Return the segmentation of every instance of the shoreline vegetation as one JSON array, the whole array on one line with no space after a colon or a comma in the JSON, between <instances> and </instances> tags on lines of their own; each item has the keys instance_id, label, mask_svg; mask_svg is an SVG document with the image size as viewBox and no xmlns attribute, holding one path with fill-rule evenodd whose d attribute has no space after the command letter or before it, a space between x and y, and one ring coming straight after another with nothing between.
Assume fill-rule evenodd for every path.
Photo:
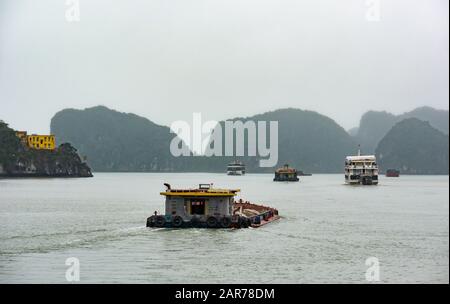
<instances>
[{"instance_id":1,"label":"shoreline vegetation","mask_svg":"<svg viewBox=\"0 0 450 304\"><path fill-rule=\"evenodd\" d=\"M85 177L92 177L91 168L81 158L78 154L76 149L69 143L64 143L53 150L38 150L29 148L21 142L16 135L14 130L8 127L6 123L0 121L0 178L27 178L31 177L35 178L44 177L56 178Z\"/></svg>"}]
</instances>

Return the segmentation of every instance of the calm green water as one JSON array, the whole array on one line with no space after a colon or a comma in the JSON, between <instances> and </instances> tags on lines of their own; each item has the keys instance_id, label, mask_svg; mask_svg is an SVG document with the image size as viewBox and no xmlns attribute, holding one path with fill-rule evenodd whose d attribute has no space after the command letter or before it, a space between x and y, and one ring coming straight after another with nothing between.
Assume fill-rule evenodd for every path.
<instances>
[{"instance_id":1,"label":"calm green water","mask_svg":"<svg viewBox=\"0 0 450 304\"><path fill-rule=\"evenodd\" d=\"M80 260L80 283L219 283L223 282L280 283L346 282L365 283L366 260L369 256L379 259L381 282L449 282L449 176L403 176L399 178L381 178L379 186L347 186L343 184L343 175L317 175L302 178L300 183L274 183L271 175L248 175L240 177L230 177L223 174L171 174L97 173L93 179L0 179L0 283L66 283L66 259L73 256ZM284 219L259 229L223 230L189 229L179 230L145 228L146 218L155 210L163 211L163 198L158 193L164 189L163 182L168 182L177 187L192 187L200 183L213 182L216 187L236 187L242 189L241 197L256 203L263 203L278 208Z\"/></svg>"}]
</instances>

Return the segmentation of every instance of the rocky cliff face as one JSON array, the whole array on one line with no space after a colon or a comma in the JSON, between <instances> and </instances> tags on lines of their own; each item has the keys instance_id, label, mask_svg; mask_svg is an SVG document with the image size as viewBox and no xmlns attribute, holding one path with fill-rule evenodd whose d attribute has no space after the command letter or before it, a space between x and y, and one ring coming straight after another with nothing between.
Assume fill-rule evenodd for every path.
<instances>
[{"instance_id":1,"label":"rocky cliff face","mask_svg":"<svg viewBox=\"0 0 450 304\"><path fill-rule=\"evenodd\" d=\"M23 146L15 135L14 130L8 128L6 124L2 123L0 125L0 177L92 177L91 169L80 157L74 147L67 143L60 145L55 151L45 150L37 150L29 149Z\"/></svg>"},{"instance_id":2,"label":"rocky cliff face","mask_svg":"<svg viewBox=\"0 0 450 304\"><path fill-rule=\"evenodd\" d=\"M5 167L3 175L9 176L26 177L24 176L43 177L93 177L91 170L88 165L81 160L74 147L67 143L65 143L58 147L55 151L37 150L19 157L15 163Z\"/></svg>"}]
</instances>

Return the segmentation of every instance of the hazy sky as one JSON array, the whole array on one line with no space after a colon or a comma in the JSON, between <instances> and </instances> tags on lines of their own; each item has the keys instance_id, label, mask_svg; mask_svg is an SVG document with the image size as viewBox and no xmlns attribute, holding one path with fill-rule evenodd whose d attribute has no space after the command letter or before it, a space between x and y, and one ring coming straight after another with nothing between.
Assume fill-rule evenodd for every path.
<instances>
[{"instance_id":1,"label":"hazy sky","mask_svg":"<svg viewBox=\"0 0 450 304\"><path fill-rule=\"evenodd\" d=\"M16 129L24 129L34 132L48 132L51 117L62 108L84 108L101 104L120 111L136 113L160 124L168 125L176 119L192 120L192 112L202 112L204 118L217 120L254 114L283 107L293 107L318 111L334 119L345 128L356 126L362 114L371 109L400 113L424 105L448 110L449 88L449 15L448 0L380 0L380 21L368 21L367 14L374 16L366 0L167 0L80 0L80 22L67 22L65 17L67 6L65 0L0 0L0 117Z\"/></svg>"}]
</instances>

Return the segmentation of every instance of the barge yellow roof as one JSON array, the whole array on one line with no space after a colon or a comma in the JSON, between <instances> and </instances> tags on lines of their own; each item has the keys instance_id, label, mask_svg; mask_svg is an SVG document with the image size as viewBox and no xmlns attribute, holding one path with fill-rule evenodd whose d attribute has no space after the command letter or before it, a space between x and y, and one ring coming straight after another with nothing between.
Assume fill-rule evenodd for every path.
<instances>
[{"instance_id":1,"label":"barge yellow roof","mask_svg":"<svg viewBox=\"0 0 450 304\"><path fill-rule=\"evenodd\" d=\"M230 197L235 196L239 191L240 193L240 189L168 189L167 191L159 193L162 195L167 196L172 196L193 197Z\"/></svg>"}]
</instances>

